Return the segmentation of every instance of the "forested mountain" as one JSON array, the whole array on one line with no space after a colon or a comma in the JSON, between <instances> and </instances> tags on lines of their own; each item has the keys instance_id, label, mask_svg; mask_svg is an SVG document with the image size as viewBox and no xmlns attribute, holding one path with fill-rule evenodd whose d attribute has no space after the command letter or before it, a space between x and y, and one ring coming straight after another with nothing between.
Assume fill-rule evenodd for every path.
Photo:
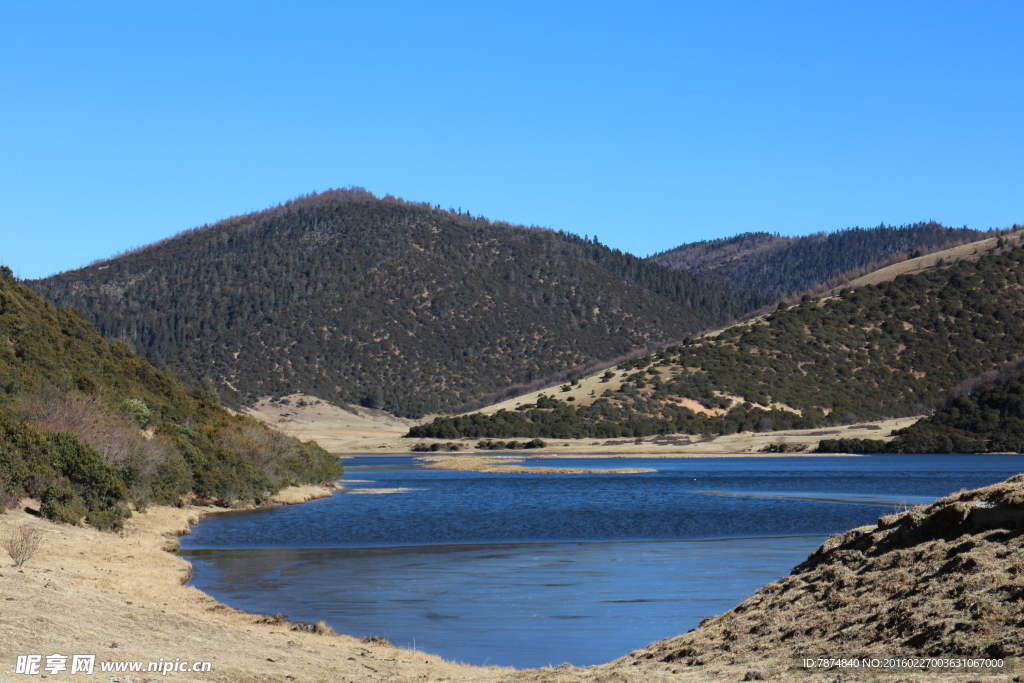
<instances>
[{"instance_id":1,"label":"forested mountain","mask_svg":"<svg viewBox=\"0 0 1024 683\"><path fill-rule=\"evenodd\" d=\"M26 494L41 498L43 515L75 524L84 517L99 528L117 528L127 514L126 501L172 503L193 495L210 502L223 504L264 499L285 484L335 481L343 473L337 459L313 443L303 443L272 430L253 419L231 414L219 405L214 388L202 382L191 391L121 345L105 339L76 313L54 307L26 286L17 284L9 268L0 267L0 418L0 512Z\"/></svg>"},{"instance_id":2,"label":"forested mountain","mask_svg":"<svg viewBox=\"0 0 1024 683\"><path fill-rule=\"evenodd\" d=\"M885 262L897 256L936 251L958 244L981 239L986 233L965 228L952 229L933 222L895 227L882 225L871 229L855 228L829 233L819 233L802 237L787 237L761 232L748 232L730 238L691 243L651 256L651 260L675 270L684 270L778 299L804 293L832 280Z\"/></svg>"},{"instance_id":3,"label":"forested mountain","mask_svg":"<svg viewBox=\"0 0 1024 683\"><path fill-rule=\"evenodd\" d=\"M150 360L193 380L209 376L229 402L245 404L261 396L301 392L337 402L363 402L407 417L453 408L483 393L526 382L597 359L610 359L647 344L670 342L760 307L767 299L607 248L596 241L543 229L518 227L353 189L308 196L272 209L205 226L113 259L31 283L60 306L77 309L106 336L125 341Z\"/></svg>"},{"instance_id":4,"label":"forested mountain","mask_svg":"<svg viewBox=\"0 0 1024 683\"><path fill-rule=\"evenodd\" d=\"M965 260L932 272L898 276L894 281L843 291L841 296L820 300L807 297L798 305L781 309L770 315L621 364L611 375L626 379L618 389L610 389L595 400L572 403L558 399L559 392L513 411L439 418L410 432L415 437L576 437L639 436L680 432L711 435L740 431L819 427L872 419L918 415L928 412L950 388L970 377L998 369L1021 354L1024 343L1024 254L1018 233L1000 240L999 250L976 261Z\"/></svg>"}]
</instances>

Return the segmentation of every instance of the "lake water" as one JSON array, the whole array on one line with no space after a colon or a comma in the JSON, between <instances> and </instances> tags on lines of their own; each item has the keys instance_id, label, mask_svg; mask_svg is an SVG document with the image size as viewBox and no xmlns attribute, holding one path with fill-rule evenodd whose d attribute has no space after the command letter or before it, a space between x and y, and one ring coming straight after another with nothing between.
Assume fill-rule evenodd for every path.
<instances>
[{"instance_id":1,"label":"lake water","mask_svg":"<svg viewBox=\"0 0 1024 683\"><path fill-rule=\"evenodd\" d=\"M194 566L193 585L233 607L264 613L282 613L292 621L326 621L339 632L360 636L378 636L458 661L526 667L565 662L583 666L608 661L652 642L693 629L702 618L726 611L760 587L788 573L830 534L867 524L901 506L930 502L955 490L992 484L1024 470L1023 457L934 455L800 458L618 459L563 459L558 466L591 468L650 467L658 471L644 474L491 474L422 469L411 456L357 457L346 460L345 485L351 489L405 488L394 494L343 493L302 505L210 516L182 541L182 553ZM551 460L531 459L525 464L550 465Z\"/></svg>"}]
</instances>

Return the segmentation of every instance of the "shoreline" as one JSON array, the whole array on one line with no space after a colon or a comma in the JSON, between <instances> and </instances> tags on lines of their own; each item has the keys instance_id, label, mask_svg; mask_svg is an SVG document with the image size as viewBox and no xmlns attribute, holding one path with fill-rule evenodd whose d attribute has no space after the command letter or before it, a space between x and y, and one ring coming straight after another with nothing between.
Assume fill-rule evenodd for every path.
<instances>
[{"instance_id":1,"label":"shoreline","mask_svg":"<svg viewBox=\"0 0 1024 683\"><path fill-rule=\"evenodd\" d=\"M52 523L20 510L0 514L0 532L24 524L41 528L46 536L38 553L20 569L0 555L0 583L5 601L0 616L0 650L9 654L0 661L0 682L13 680L15 655L63 652L96 655L97 673L102 662L156 662L160 659L210 662L213 670L200 674L171 673L169 680L256 683L283 679L293 682L335 680L356 683L383 681L447 681L469 683L622 683L637 681L694 683L721 680L756 680L749 673L773 670L772 679L832 683L835 671L793 668L770 651L754 650L732 657L727 647L712 665L677 662L675 653L662 659L664 649L677 641L704 637L705 627L658 642L600 665L580 669L567 664L531 669L474 666L449 661L414 649L398 648L384 640L335 634L326 624L290 624L282 618L232 609L188 584L192 565L178 553L179 539L207 515L233 511L227 508L154 506L128 520L124 531L118 534ZM334 495L337 486L284 489L276 505L295 504ZM888 671L873 681L966 681L957 673L904 672L896 678ZM107 678L125 683L160 680L165 676ZM742 609L743 605L709 621L720 622ZM747 603L789 578L760 589ZM823 549L844 535L832 536Z\"/></svg>"},{"instance_id":2,"label":"shoreline","mask_svg":"<svg viewBox=\"0 0 1024 683\"><path fill-rule=\"evenodd\" d=\"M193 565L176 553L180 539L207 515L239 510L229 508L152 506L143 513L135 512L120 533L101 532L91 528L57 524L25 511L38 504L24 499L19 509L0 514L0 533L24 525L41 529L44 538L38 552L22 567L15 567L6 553L0 553L0 582L3 598L0 625L0 682L15 674L16 654L42 654L69 653L96 655L96 674L100 673L100 662L143 662L143 678L123 678L131 681L163 679L146 677L146 662L176 660L211 662L209 673L171 673L167 680L252 682L287 678L292 681L350 680L354 681L446 679L477 683L506 679L515 669L461 665L421 651L397 648L383 640L364 640L312 626L291 624L264 615L233 609L188 584ZM271 506L297 504L334 495L336 488L304 486L282 489Z\"/></svg>"}]
</instances>

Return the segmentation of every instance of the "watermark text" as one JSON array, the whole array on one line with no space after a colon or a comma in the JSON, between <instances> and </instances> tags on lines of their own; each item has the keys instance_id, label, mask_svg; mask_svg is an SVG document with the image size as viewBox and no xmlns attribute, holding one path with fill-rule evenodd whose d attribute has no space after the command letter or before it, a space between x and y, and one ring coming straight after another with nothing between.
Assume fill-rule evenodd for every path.
<instances>
[{"instance_id":1,"label":"watermark text","mask_svg":"<svg viewBox=\"0 0 1024 683\"><path fill-rule=\"evenodd\" d=\"M29 676L66 674L71 675L78 674L90 676L95 672L142 673L158 673L165 676L174 673L195 673L210 672L212 668L211 662L182 660L181 658L167 659L161 658L157 661L98 661L95 654L79 654L65 655L56 653L48 655L35 654L17 655L15 673Z\"/></svg>"}]
</instances>

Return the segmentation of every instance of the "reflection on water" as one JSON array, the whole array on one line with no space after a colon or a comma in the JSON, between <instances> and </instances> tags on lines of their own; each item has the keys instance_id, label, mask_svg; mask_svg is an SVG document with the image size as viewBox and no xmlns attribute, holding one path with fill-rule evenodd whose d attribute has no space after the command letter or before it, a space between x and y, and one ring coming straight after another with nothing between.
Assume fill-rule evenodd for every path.
<instances>
[{"instance_id":1,"label":"reflection on water","mask_svg":"<svg viewBox=\"0 0 1024 683\"><path fill-rule=\"evenodd\" d=\"M567 662L580 666L605 662L659 639L694 629L702 618L726 611L763 585L787 573L824 540L822 536L704 541L447 545L357 549L196 550L182 553L196 568L196 587L239 609L285 614L290 620L312 622L324 619L340 632L358 636L383 636L400 646L412 646L462 662L530 667Z\"/></svg>"},{"instance_id":2,"label":"reflection on water","mask_svg":"<svg viewBox=\"0 0 1024 683\"><path fill-rule=\"evenodd\" d=\"M1016 474L1024 461L1020 456L876 456L860 458L737 458L629 460L629 466L657 468L657 472L628 475L493 474L422 469L412 458L358 457L346 461L346 485L354 489L409 489L400 493L335 496L296 506L210 516L182 541L183 554L195 564L194 585L233 607L266 613L281 612L294 621L326 621L340 633L383 636L455 660L523 667L568 661L578 666L611 660L655 640L692 629L704 617L726 611L761 586L788 573L829 534L868 524L906 504L926 503L958 489L984 486ZM622 460L581 458L559 462L567 467L618 468Z\"/></svg>"}]
</instances>

